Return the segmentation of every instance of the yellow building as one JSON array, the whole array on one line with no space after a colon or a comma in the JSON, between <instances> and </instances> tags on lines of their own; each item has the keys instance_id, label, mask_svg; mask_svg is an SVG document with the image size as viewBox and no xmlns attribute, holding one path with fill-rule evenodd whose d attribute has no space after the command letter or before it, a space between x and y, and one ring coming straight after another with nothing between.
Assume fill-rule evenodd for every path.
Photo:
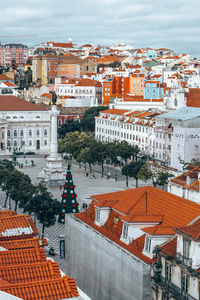
<instances>
[{"instance_id":1,"label":"yellow building","mask_svg":"<svg viewBox=\"0 0 200 300\"><path fill-rule=\"evenodd\" d=\"M144 81L145 77L144 74L137 73L139 74L131 74L130 77L130 85L129 83L130 92L131 94L139 96L144 96Z\"/></svg>"}]
</instances>

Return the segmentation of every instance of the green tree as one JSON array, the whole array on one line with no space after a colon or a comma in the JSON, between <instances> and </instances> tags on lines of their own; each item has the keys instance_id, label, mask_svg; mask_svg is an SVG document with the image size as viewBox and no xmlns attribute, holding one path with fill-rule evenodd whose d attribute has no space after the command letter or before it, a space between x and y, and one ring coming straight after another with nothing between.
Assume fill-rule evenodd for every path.
<instances>
[{"instance_id":1,"label":"green tree","mask_svg":"<svg viewBox=\"0 0 200 300\"><path fill-rule=\"evenodd\" d=\"M126 164L128 159L131 159L131 157L135 157L139 152L139 150L138 146L133 146L129 144L125 141L124 141L117 143L117 151L119 156L121 156L121 157L125 162Z\"/></svg>"},{"instance_id":2,"label":"green tree","mask_svg":"<svg viewBox=\"0 0 200 300\"><path fill-rule=\"evenodd\" d=\"M128 177L132 177L135 178L136 182L136 189L138 186L138 181L139 177L138 174L144 164L145 163L140 160L138 161L132 161L128 164L123 167L122 170L122 175L125 175L127 180L127 187L128 185Z\"/></svg>"},{"instance_id":3,"label":"green tree","mask_svg":"<svg viewBox=\"0 0 200 300\"><path fill-rule=\"evenodd\" d=\"M56 221L56 216L60 214L61 208L60 202L55 199L53 199L51 194L47 191L47 189L44 185L40 184L38 187L38 191L35 197L36 202L33 209L36 216L42 225L42 238L44 238L44 235L45 227L49 227L54 225Z\"/></svg>"},{"instance_id":4,"label":"green tree","mask_svg":"<svg viewBox=\"0 0 200 300\"><path fill-rule=\"evenodd\" d=\"M98 107L94 107L90 108L84 113L81 124L84 131L89 132L93 132L95 127L95 116L98 116L99 112L105 110L109 108L106 106L100 106Z\"/></svg>"},{"instance_id":5,"label":"green tree","mask_svg":"<svg viewBox=\"0 0 200 300\"><path fill-rule=\"evenodd\" d=\"M9 181L11 181L11 187L9 193L10 198L15 201L15 206L14 210L16 211L19 203L20 203L21 200L21 207L22 207L24 203L29 196L30 195L31 181L30 177L21 172L17 170L14 170L10 175Z\"/></svg>"},{"instance_id":6,"label":"green tree","mask_svg":"<svg viewBox=\"0 0 200 300\"><path fill-rule=\"evenodd\" d=\"M84 132L80 133L77 131L73 132L71 132L67 134L64 138L59 140L59 152L63 153L67 153L72 155L76 160L81 150L85 148L90 146L94 141L95 140L93 136L89 136L85 133Z\"/></svg>"},{"instance_id":7,"label":"green tree","mask_svg":"<svg viewBox=\"0 0 200 300\"><path fill-rule=\"evenodd\" d=\"M81 123L78 121L72 120L74 119L68 119L70 120L66 120L66 122L59 128L58 129L58 134L60 138L64 138L65 137L67 133L72 132L76 132L74 131L80 132L81 130Z\"/></svg>"},{"instance_id":8,"label":"green tree","mask_svg":"<svg viewBox=\"0 0 200 300\"><path fill-rule=\"evenodd\" d=\"M106 158L109 158L110 159L112 163L117 163L118 159L117 160L118 156L117 146L115 142L108 142L104 145L106 145Z\"/></svg>"},{"instance_id":9,"label":"green tree","mask_svg":"<svg viewBox=\"0 0 200 300\"><path fill-rule=\"evenodd\" d=\"M159 165L155 163L156 164L145 163L141 169L138 174L138 177L143 180L146 181L151 178L153 186L156 187L157 185L162 186L163 186L168 183L168 178L172 175L165 170Z\"/></svg>"},{"instance_id":10,"label":"green tree","mask_svg":"<svg viewBox=\"0 0 200 300\"><path fill-rule=\"evenodd\" d=\"M93 148L87 147L83 149L82 149L79 154L77 158L78 161L80 162L84 162L85 164L87 163L89 164L90 174L92 171L92 164L95 164L97 162L96 155L94 156Z\"/></svg>"},{"instance_id":11,"label":"green tree","mask_svg":"<svg viewBox=\"0 0 200 300\"><path fill-rule=\"evenodd\" d=\"M10 180L10 174L14 171L15 167L15 164L11 161L4 159L6 160L0 160L0 186L3 192L4 191L6 193L5 204L4 202L4 207L6 207L8 198L9 198L9 190L10 192L12 182Z\"/></svg>"}]
</instances>

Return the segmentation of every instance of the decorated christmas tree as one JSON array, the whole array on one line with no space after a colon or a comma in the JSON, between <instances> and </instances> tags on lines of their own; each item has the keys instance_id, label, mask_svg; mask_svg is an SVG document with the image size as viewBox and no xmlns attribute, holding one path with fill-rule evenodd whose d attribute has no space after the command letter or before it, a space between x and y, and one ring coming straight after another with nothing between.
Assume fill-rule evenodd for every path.
<instances>
[{"instance_id":1,"label":"decorated christmas tree","mask_svg":"<svg viewBox=\"0 0 200 300\"><path fill-rule=\"evenodd\" d=\"M76 213L80 212L79 211L78 207L79 203L77 201L77 195L75 192L75 186L73 183L73 181L71 171L70 164L68 164L68 168L66 176L65 183L63 186L63 190L61 204L62 210L61 208L61 213L58 220L59 223L65 223L65 214Z\"/></svg>"}]
</instances>

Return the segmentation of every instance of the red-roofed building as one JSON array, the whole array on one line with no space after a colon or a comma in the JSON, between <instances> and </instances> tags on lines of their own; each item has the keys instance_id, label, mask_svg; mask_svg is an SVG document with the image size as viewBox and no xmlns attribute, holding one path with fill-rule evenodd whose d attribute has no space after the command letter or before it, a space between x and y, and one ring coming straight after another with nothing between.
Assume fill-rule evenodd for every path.
<instances>
[{"instance_id":1,"label":"red-roofed building","mask_svg":"<svg viewBox=\"0 0 200 300\"><path fill-rule=\"evenodd\" d=\"M50 111L46 108L40 106L26 101L17 97L10 95L0 95L0 117L1 121L0 130L0 151L8 153L8 150L18 149L25 151L34 151L46 153L50 151Z\"/></svg>"},{"instance_id":2,"label":"red-roofed building","mask_svg":"<svg viewBox=\"0 0 200 300\"><path fill-rule=\"evenodd\" d=\"M75 280L66 276L61 275L58 263L47 259L45 253L43 246L47 245L47 241L46 241L34 236L38 236L38 231L30 216L22 215L17 215L16 212L8 211L0 211L0 291L0 299L20 299L31 300L39 299L44 300L75 299L83 299L79 295ZM10 295L15 296L19 298L11 298Z\"/></svg>"},{"instance_id":3,"label":"red-roofed building","mask_svg":"<svg viewBox=\"0 0 200 300\"><path fill-rule=\"evenodd\" d=\"M154 153L155 126L155 117L159 114L152 111L137 110L121 109L117 109L115 108L104 111L101 111L95 119L95 135L96 139L104 142L125 141L132 145L137 146L146 154L153 155ZM136 98L141 97L139 96L135 96Z\"/></svg>"},{"instance_id":4,"label":"red-roofed building","mask_svg":"<svg viewBox=\"0 0 200 300\"><path fill-rule=\"evenodd\" d=\"M176 237L172 239L157 249L158 257L157 262L154 263L152 270L152 286L153 298L154 300L169 299L183 299L198 300L200 297L199 283L200 269L200 225L199 216L186 226L180 226L175 228Z\"/></svg>"},{"instance_id":5,"label":"red-roofed building","mask_svg":"<svg viewBox=\"0 0 200 300\"><path fill-rule=\"evenodd\" d=\"M156 260L156 252L157 246L161 245L172 239L176 235L172 228L186 226L200 216L200 206L190 201L161 190L148 186L139 188L104 194L91 196L92 202L86 212L72 215L67 219L66 226L66 230L68 238L67 249L69 254L71 275L75 277L81 288L86 290L87 294L93 299L98 291L98 297L102 299L113 299L117 298L125 300L134 299L151 299L151 276L150 272L152 263ZM88 285L88 281L93 281L93 285Z\"/></svg>"}]
</instances>

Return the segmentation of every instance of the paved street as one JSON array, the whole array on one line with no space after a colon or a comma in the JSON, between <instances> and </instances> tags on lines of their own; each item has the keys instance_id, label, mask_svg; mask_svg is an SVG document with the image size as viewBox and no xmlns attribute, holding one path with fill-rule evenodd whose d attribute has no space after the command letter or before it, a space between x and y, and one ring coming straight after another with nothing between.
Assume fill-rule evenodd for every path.
<instances>
[{"instance_id":1,"label":"paved street","mask_svg":"<svg viewBox=\"0 0 200 300\"><path fill-rule=\"evenodd\" d=\"M95 178L86 177L86 173L84 167L80 168L79 165L73 163L71 169L76 192L78 196L78 200L80 209L81 210L83 202L89 204L91 201L90 195L99 194L112 192L125 189L126 188L126 183L124 179L120 174L120 170L114 170L110 167L105 168L105 175L109 170L112 176L115 178L115 173L118 172L118 180L112 179L108 179L105 177L101 177L101 174L94 171ZM37 176L41 170L45 165L45 159L41 157L37 157L33 156L29 157L27 156L26 158L22 157L17 158L18 162L24 163L26 162L27 167L21 168L19 170L27 174L31 177L33 184L38 182ZM49 246L45 248L48 252L49 247L54 247L56 254L55 259L60 263L61 271L63 260L59 260L59 236L64 233L64 225L57 223L53 226L45 229L45 236L49 243ZM49 188L49 190L55 198L61 201L61 195L62 191L58 188ZM0 191L0 205L3 206L5 197L4 193ZM129 181L129 187L135 187L135 182L132 178ZM39 231L41 234L42 226L36 219L36 224ZM30 166L31 164L31 160L34 160L35 167ZM99 165L93 169L100 171ZM140 182L140 186L148 183ZM18 209L18 213L22 213L22 210ZM66 161L63 167L67 167ZM13 202L12 208L14 208L14 204ZM113 170L112 173L110 170Z\"/></svg>"}]
</instances>

